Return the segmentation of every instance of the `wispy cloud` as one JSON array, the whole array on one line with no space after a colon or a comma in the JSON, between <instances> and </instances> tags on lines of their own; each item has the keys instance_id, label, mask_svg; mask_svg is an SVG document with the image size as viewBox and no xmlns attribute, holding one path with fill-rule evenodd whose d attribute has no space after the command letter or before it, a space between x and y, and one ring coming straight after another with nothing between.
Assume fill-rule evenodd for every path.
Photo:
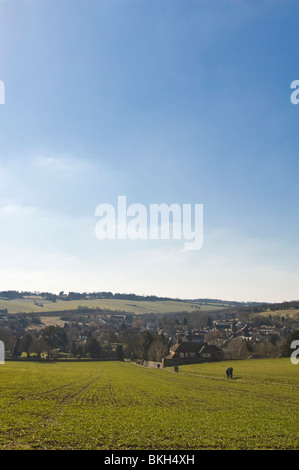
<instances>
[{"instance_id":1,"label":"wispy cloud","mask_svg":"<svg viewBox=\"0 0 299 470\"><path fill-rule=\"evenodd\" d=\"M32 164L37 170L49 172L52 174L56 173L61 174L66 177L71 175L80 174L85 174L95 169L91 163L88 159L81 159L70 155L48 156L40 155L32 158Z\"/></svg>"}]
</instances>

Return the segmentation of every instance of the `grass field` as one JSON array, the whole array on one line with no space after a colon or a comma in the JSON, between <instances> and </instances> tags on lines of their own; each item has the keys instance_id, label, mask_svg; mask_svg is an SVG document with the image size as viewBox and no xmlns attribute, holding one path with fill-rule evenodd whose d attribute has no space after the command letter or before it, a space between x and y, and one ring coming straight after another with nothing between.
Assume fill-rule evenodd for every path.
<instances>
[{"instance_id":1,"label":"grass field","mask_svg":"<svg viewBox=\"0 0 299 470\"><path fill-rule=\"evenodd\" d=\"M291 309L274 310L270 310L270 309L262 313L262 315L266 317L271 315L271 316L275 317L276 316L283 317L281 316L287 317L294 318L298 317L299 313L299 309L293 308L289 308ZM251 316L255 317L260 315L259 314L254 314Z\"/></svg>"},{"instance_id":2,"label":"grass field","mask_svg":"<svg viewBox=\"0 0 299 470\"><path fill-rule=\"evenodd\" d=\"M160 313L164 314L169 313L186 311L190 312L195 311L197 307L200 307L200 311L208 311L226 307L229 304L221 303L209 303L201 305L196 302L162 301L131 301L119 299L92 299L72 300L68 301L60 300L53 302L34 297L35 298L29 298L8 300L0 299L0 310L6 308L10 314L21 313L42 313L52 311L54 312L66 310L76 310L79 306L91 309L99 308L104 310L119 311L136 314L149 313ZM35 300L39 305L36 305Z\"/></svg>"},{"instance_id":3,"label":"grass field","mask_svg":"<svg viewBox=\"0 0 299 470\"><path fill-rule=\"evenodd\" d=\"M114 450L143 449L153 450L190 449L299 449L299 366L292 365L289 359L252 360L233 362L235 379L231 380L225 379L226 362L184 366L176 373L171 369L148 369L128 363L114 362L72 363L28 363L8 362L0 366L0 400L1 418L0 449L110 449Z\"/></svg>"}]
</instances>

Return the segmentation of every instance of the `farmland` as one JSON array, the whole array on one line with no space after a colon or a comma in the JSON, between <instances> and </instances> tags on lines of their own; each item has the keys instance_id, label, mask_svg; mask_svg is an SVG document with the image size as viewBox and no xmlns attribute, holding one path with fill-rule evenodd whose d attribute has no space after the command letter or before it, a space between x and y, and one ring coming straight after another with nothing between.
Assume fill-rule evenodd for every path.
<instances>
[{"instance_id":1,"label":"farmland","mask_svg":"<svg viewBox=\"0 0 299 470\"><path fill-rule=\"evenodd\" d=\"M234 380L226 380L225 373L227 363L223 362L181 366L177 374L172 368L160 369L148 369L126 362L55 363L7 362L0 367L0 398L1 420L0 449L110 449L114 450L145 449L153 450L172 449L298 449L299 435L298 413L299 409L299 366L292 365L289 358L278 359L234 361Z\"/></svg>"},{"instance_id":2,"label":"farmland","mask_svg":"<svg viewBox=\"0 0 299 470\"><path fill-rule=\"evenodd\" d=\"M169 313L186 311L191 312L198 308L202 311L207 311L216 310L230 305L228 303L206 302L201 302L191 301L193 302L171 300L165 301L157 301L153 302L149 301L137 300L132 301L119 299L98 299L62 300L58 300L55 302L45 300L38 296L30 297L9 300L0 298L0 310L7 309L8 314L25 313L37 313L42 314L46 312L59 312L67 310L75 310L79 308L84 309L100 309L113 312L121 312L137 314L160 313L164 314Z\"/></svg>"}]
</instances>

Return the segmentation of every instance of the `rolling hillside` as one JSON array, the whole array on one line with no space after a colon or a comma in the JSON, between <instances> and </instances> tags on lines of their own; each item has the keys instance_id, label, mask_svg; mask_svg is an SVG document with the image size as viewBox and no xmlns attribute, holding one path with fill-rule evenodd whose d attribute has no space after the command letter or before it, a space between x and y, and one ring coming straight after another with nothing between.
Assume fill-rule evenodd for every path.
<instances>
[{"instance_id":1,"label":"rolling hillside","mask_svg":"<svg viewBox=\"0 0 299 470\"><path fill-rule=\"evenodd\" d=\"M12 298L10 299L0 296L0 310L7 309L7 313L11 314L22 313L40 313L57 312L73 310L93 309L108 310L114 312L120 312L138 314L160 313L164 314L169 313L186 311L191 312L198 310L205 312L208 311L226 308L236 304L225 301L204 299L204 300L187 301L174 299L166 300L136 300L112 298L91 298L72 300L67 300L60 298L55 299L55 301L48 300L39 295L25 295L21 298Z\"/></svg>"}]
</instances>

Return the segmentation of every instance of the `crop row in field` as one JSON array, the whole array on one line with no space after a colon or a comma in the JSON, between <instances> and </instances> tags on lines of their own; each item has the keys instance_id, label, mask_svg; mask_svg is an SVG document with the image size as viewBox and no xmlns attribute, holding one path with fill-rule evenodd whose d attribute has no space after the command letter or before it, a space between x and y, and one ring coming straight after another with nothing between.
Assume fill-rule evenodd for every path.
<instances>
[{"instance_id":1,"label":"crop row in field","mask_svg":"<svg viewBox=\"0 0 299 470\"><path fill-rule=\"evenodd\" d=\"M205 364L180 367L179 374L170 369L154 370L120 362L57 364L28 363L22 364L11 362L0 367L0 402L2 429L0 436L0 449L9 449L170 449L298 449L298 429L299 387L298 369L287 359L277 360L239 361L234 363L235 379L227 380L225 376L226 363Z\"/></svg>"}]
</instances>

